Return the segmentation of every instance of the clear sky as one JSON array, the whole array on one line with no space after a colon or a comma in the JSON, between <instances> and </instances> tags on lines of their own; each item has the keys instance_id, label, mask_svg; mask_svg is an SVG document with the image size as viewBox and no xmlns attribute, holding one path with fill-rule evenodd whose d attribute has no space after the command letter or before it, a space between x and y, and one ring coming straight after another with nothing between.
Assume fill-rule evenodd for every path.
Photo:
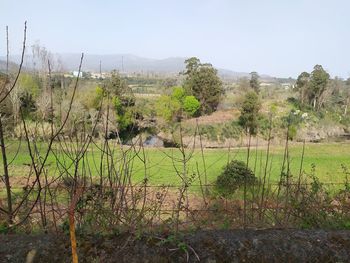
<instances>
[{"instance_id":1,"label":"clear sky","mask_svg":"<svg viewBox=\"0 0 350 263\"><path fill-rule=\"evenodd\" d=\"M128 53L151 58L182 57L197 56L204 62L210 62L217 67L246 72L254 71L281 77L296 77L301 71L311 71L314 64L322 64L332 76L338 75L346 78L350 76L350 0L344 0L136 0L0 0L0 55L5 55L5 26L9 25L11 54L19 54L24 20L28 21L28 45L38 40L41 44L54 53L81 52L92 54L115 54Z\"/></svg>"}]
</instances>

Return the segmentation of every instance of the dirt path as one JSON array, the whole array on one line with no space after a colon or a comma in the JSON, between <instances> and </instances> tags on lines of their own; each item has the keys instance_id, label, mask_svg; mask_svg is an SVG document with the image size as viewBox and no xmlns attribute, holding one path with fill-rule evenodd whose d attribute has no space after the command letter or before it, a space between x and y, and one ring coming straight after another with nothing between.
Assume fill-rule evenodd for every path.
<instances>
[{"instance_id":1,"label":"dirt path","mask_svg":"<svg viewBox=\"0 0 350 263\"><path fill-rule=\"evenodd\" d=\"M78 247L80 262L188 262L199 262L215 262L350 262L350 231L298 230L222 230L218 231L199 231L186 235L179 242L164 236L162 242L160 238L150 237L137 238L130 235L108 236L110 237L96 235L94 236L80 237ZM58 236L49 234L31 235L15 235L0 235L0 262L26 262L26 259L32 259L32 262L70 262L70 249L68 237L63 235Z\"/></svg>"}]
</instances>

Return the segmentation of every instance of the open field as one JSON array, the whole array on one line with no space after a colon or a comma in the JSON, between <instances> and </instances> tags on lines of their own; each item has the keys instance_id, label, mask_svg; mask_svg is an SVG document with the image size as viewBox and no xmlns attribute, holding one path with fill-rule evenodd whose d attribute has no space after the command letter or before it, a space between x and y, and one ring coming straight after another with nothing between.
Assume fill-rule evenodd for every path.
<instances>
[{"instance_id":1,"label":"open field","mask_svg":"<svg viewBox=\"0 0 350 263\"><path fill-rule=\"evenodd\" d=\"M171 184L175 185L180 183L180 179L175 170L174 166L182 173L183 165L180 160L181 156L179 149L171 148L145 148L144 151L146 158L146 169L142 161L141 150L137 156L136 153L139 149L127 151L131 176L131 180L136 183L141 182L144 178L146 173L150 185ZM310 143L305 145L305 153L302 170L309 175L312 171L312 166L315 165L315 173L321 182L332 183L344 183L346 175L343 170L342 165L350 167L350 143L326 143L314 144ZM222 170L223 166L230 160L235 159L246 161L247 155L247 148L235 148L231 149L204 149L202 157L200 148L193 151L192 156L186 165L187 175L196 174L193 184L199 184L198 173L201 177L202 183L204 183L205 177L203 159L205 160L207 183L209 184L213 183ZM26 145L23 141L18 149L18 142L10 142L8 149L8 158L11 162L9 167L10 175L13 179L13 186L16 187L17 182L21 182L20 177L24 177L28 174L30 159ZM267 175L271 183L277 182L280 174L284 156L284 146L271 146L269 160ZM257 177L262 177L264 174L266 159L266 147L251 147L249 166L254 170ZM302 144L297 143L289 145L289 164L291 173L294 178L298 177L300 169L302 152ZM89 173L93 176L98 176L101 167L99 166L101 155L97 144L90 146L84 160L89 163ZM121 154L120 147L110 140L110 147L115 151L113 155L116 167L121 162ZM58 172L57 166L58 166L53 154L50 154L48 159L49 175ZM61 151L57 154L61 160L69 163L69 157ZM186 149L187 155L191 156L191 149ZM44 151L45 147L43 143L41 151ZM125 145L123 150L127 149Z\"/></svg>"}]
</instances>

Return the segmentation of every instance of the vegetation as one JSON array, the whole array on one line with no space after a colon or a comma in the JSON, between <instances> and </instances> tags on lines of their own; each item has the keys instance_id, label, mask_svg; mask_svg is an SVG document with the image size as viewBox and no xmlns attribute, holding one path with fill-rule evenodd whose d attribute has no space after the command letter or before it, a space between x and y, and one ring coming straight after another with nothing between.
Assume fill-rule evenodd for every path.
<instances>
[{"instance_id":1,"label":"vegetation","mask_svg":"<svg viewBox=\"0 0 350 263\"><path fill-rule=\"evenodd\" d=\"M197 98L200 103L200 114L210 114L216 110L221 100L224 93L223 85L220 79L217 74L217 70L213 68L211 64L206 63L202 64L198 58L194 57L185 60L186 68L184 74L186 78L184 84L185 89L188 94L192 95Z\"/></svg>"},{"instance_id":2,"label":"vegetation","mask_svg":"<svg viewBox=\"0 0 350 263\"><path fill-rule=\"evenodd\" d=\"M257 72L252 72L250 73L251 77L251 78L249 82L250 86L253 90L254 91L258 94L260 91L260 89L259 76Z\"/></svg>"},{"instance_id":3,"label":"vegetation","mask_svg":"<svg viewBox=\"0 0 350 263\"><path fill-rule=\"evenodd\" d=\"M19 231L31 232L37 229L61 233L69 230L73 258L77 261L76 245L79 234L131 232L135 236L141 236L144 231L151 233L158 230L169 233L178 249L185 251L191 249L181 240L180 229L201 228L268 227L349 228L350 212L347 205L350 188L348 167L349 144L328 143L314 144L310 142L320 140L322 130L329 137L331 133L328 129L350 130L350 117L348 110L350 82L337 78L332 79L320 65L316 65L311 73L303 72L296 81L288 79L290 86L283 86L281 82L267 83L254 71L250 79L232 80L221 78L211 64L202 64L198 58L193 57L185 61L186 70L179 76L147 77L138 75L128 76L112 71L104 78L93 79L91 74L80 74L83 56L76 77L69 77L51 69L50 53L35 45L32 52L48 65L39 65L31 71L22 72L22 63L18 72L1 75L0 111L0 128L1 164L3 177L0 195L0 231L4 233ZM313 129L319 137L314 138L309 135ZM163 144L167 147L146 148Z\"/></svg>"},{"instance_id":4,"label":"vegetation","mask_svg":"<svg viewBox=\"0 0 350 263\"><path fill-rule=\"evenodd\" d=\"M200 105L199 101L193 96L187 96L185 90L181 87L173 87L172 93L170 96L164 95L160 97L156 105L157 109L158 116L162 117L165 120L169 122L177 122L182 120L183 118L195 116L199 111Z\"/></svg>"},{"instance_id":5,"label":"vegetation","mask_svg":"<svg viewBox=\"0 0 350 263\"><path fill-rule=\"evenodd\" d=\"M240 187L242 187L245 183L249 186L256 184L256 178L254 174L250 168L245 163L241 161L233 160L224 167L223 171L217 178L216 182L216 186L219 192L225 196L232 194Z\"/></svg>"},{"instance_id":6,"label":"vegetation","mask_svg":"<svg viewBox=\"0 0 350 263\"><path fill-rule=\"evenodd\" d=\"M258 95L254 92L248 92L245 97L244 101L243 101L241 110L241 114L239 118L239 124L243 127L246 132L250 134L255 135L257 134L258 126L259 111L261 106L259 100Z\"/></svg>"},{"instance_id":7,"label":"vegetation","mask_svg":"<svg viewBox=\"0 0 350 263\"><path fill-rule=\"evenodd\" d=\"M314 69L310 74L306 72L301 73L298 77L297 81L296 86L297 91L299 91L299 98L302 104L306 103L308 105L312 106L315 110L319 110L324 104L326 91L330 76L323 68L321 65L315 65Z\"/></svg>"}]
</instances>

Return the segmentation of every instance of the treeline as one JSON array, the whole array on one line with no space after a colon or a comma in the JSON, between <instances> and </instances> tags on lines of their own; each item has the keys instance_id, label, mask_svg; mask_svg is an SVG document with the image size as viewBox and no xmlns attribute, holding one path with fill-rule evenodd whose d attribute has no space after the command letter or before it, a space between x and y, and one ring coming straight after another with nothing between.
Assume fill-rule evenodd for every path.
<instances>
[{"instance_id":1,"label":"treeline","mask_svg":"<svg viewBox=\"0 0 350 263\"><path fill-rule=\"evenodd\" d=\"M311 73L303 72L298 76L296 84L295 89L298 93L299 103L300 101L300 106L308 106L312 108L317 111L327 107L333 108L337 107L343 108L344 115L346 115L349 101L350 89L350 77L346 80L341 79L337 77L331 80L329 73L326 72L321 65L315 65Z\"/></svg>"}]
</instances>

